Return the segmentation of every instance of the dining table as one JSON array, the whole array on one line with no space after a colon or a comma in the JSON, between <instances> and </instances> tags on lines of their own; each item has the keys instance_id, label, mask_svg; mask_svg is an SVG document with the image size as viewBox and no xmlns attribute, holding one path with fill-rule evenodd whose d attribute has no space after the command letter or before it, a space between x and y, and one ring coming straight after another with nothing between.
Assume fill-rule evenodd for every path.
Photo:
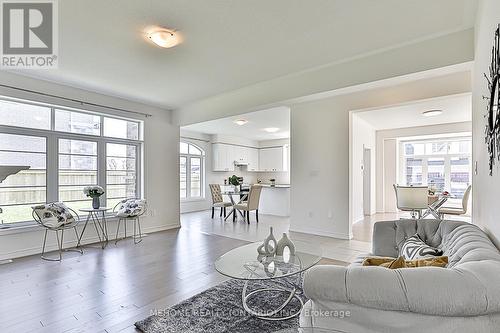
<instances>
[{"instance_id":1,"label":"dining table","mask_svg":"<svg viewBox=\"0 0 500 333\"><path fill-rule=\"evenodd\" d=\"M231 216L238 213L239 212L242 217L243 217L243 213L242 212L237 210L234 206L241 203L246 200L248 196L248 192L234 191L223 191L221 194L229 197L230 200L232 205L232 209L231 210L224 219L225 220L226 220ZM237 198L235 201L235 197Z\"/></svg>"}]
</instances>

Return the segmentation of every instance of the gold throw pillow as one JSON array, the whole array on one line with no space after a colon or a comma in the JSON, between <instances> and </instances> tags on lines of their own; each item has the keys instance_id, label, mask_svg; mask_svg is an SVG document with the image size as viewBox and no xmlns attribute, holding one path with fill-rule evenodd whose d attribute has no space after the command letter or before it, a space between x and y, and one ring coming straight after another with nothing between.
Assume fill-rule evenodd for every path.
<instances>
[{"instance_id":1,"label":"gold throw pillow","mask_svg":"<svg viewBox=\"0 0 500 333\"><path fill-rule=\"evenodd\" d=\"M363 266L378 266L385 267L390 269L405 268L411 268L431 266L436 267L446 267L448 263L448 256L442 256L434 257L412 260L405 261L403 256L398 258L384 257L369 257L365 258L363 262Z\"/></svg>"}]
</instances>

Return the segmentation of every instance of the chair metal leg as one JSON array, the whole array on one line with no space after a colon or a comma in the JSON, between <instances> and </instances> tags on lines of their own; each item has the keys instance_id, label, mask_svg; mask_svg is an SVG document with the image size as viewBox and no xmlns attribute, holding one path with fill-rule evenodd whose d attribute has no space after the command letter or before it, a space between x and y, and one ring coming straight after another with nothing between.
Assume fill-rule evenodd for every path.
<instances>
[{"instance_id":1,"label":"chair metal leg","mask_svg":"<svg viewBox=\"0 0 500 333\"><path fill-rule=\"evenodd\" d=\"M224 205L223 209L224 213L224 218L226 218L226 208Z\"/></svg>"},{"instance_id":2,"label":"chair metal leg","mask_svg":"<svg viewBox=\"0 0 500 333\"><path fill-rule=\"evenodd\" d=\"M221 207L220 210L220 217L222 217L223 213L223 207Z\"/></svg>"},{"instance_id":3,"label":"chair metal leg","mask_svg":"<svg viewBox=\"0 0 500 333\"><path fill-rule=\"evenodd\" d=\"M259 218L258 209L256 209L256 222L258 223L259 222Z\"/></svg>"},{"instance_id":4,"label":"chair metal leg","mask_svg":"<svg viewBox=\"0 0 500 333\"><path fill-rule=\"evenodd\" d=\"M134 244L138 244L138 243L142 242L142 235L140 223L139 217L136 217L134 221ZM135 224L137 223L137 228L139 232L139 237L137 237L136 232ZM138 241L136 240L139 239Z\"/></svg>"},{"instance_id":5,"label":"chair metal leg","mask_svg":"<svg viewBox=\"0 0 500 333\"><path fill-rule=\"evenodd\" d=\"M250 211L246 211L246 219L248 224L250 224Z\"/></svg>"},{"instance_id":6,"label":"chair metal leg","mask_svg":"<svg viewBox=\"0 0 500 333\"><path fill-rule=\"evenodd\" d=\"M212 207L212 213L211 217L213 220L214 217L215 207Z\"/></svg>"},{"instance_id":7,"label":"chair metal leg","mask_svg":"<svg viewBox=\"0 0 500 333\"><path fill-rule=\"evenodd\" d=\"M118 237L120 226L121 220L123 219L119 218L118 221L117 229L115 237L115 246L119 240Z\"/></svg>"},{"instance_id":8,"label":"chair metal leg","mask_svg":"<svg viewBox=\"0 0 500 333\"><path fill-rule=\"evenodd\" d=\"M62 259L62 246L63 234L63 229L62 231L61 240L60 242L58 230L54 230L56 233L56 241L58 246L59 258L50 258L45 256L45 251L46 241L48 230L47 228L45 231L43 244L42 248L41 259L48 261L61 261Z\"/></svg>"},{"instance_id":9,"label":"chair metal leg","mask_svg":"<svg viewBox=\"0 0 500 333\"><path fill-rule=\"evenodd\" d=\"M236 216L237 213L237 210L235 209L234 208L232 212L233 216L233 222L237 222L236 221L237 214Z\"/></svg>"}]
</instances>

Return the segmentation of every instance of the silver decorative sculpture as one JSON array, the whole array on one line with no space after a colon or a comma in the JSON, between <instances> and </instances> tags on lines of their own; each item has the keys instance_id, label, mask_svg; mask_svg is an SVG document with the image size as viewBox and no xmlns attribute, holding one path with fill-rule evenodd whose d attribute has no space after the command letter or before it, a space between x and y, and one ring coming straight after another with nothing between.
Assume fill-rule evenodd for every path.
<instances>
[{"instance_id":1,"label":"silver decorative sculpture","mask_svg":"<svg viewBox=\"0 0 500 333\"><path fill-rule=\"evenodd\" d=\"M295 255L295 246L293 242L289 239L287 234L285 233L284 232L282 237L279 241L276 247L276 251L275 252L276 256L283 256L284 250L288 247L290 253L290 257Z\"/></svg>"},{"instance_id":2,"label":"silver decorative sculpture","mask_svg":"<svg viewBox=\"0 0 500 333\"><path fill-rule=\"evenodd\" d=\"M273 227L270 227L270 234L265 238L264 243L257 248L259 255L271 256L275 254L277 246L277 241L273 234Z\"/></svg>"}]
</instances>

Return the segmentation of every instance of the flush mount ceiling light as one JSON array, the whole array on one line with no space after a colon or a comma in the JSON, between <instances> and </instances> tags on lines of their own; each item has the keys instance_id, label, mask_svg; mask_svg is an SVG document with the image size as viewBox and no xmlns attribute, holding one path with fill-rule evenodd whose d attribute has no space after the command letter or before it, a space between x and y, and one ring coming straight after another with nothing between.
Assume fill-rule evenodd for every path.
<instances>
[{"instance_id":1,"label":"flush mount ceiling light","mask_svg":"<svg viewBox=\"0 0 500 333\"><path fill-rule=\"evenodd\" d=\"M240 119L236 120L233 122L240 126L245 125L247 122L248 124L248 121L244 119Z\"/></svg>"},{"instance_id":2,"label":"flush mount ceiling light","mask_svg":"<svg viewBox=\"0 0 500 333\"><path fill-rule=\"evenodd\" d=\"M422 116L427 117L431 117L440 115L444 112L441 110L428 110L430 111L426 111L422 113Z\"/></svg>"},{"instance_id":3,"label":"flush mount ceiling light","mask_svg":"<svg viewBox=\"0 0 500 333\"><path fill-rule=\"evenodd\" d=\"M180 38L178 34L174 31L162 28L157 28L153 30L146 33L147 38L157 45L163 48L170 48L175 46L180 43Z\"/></svg>"},{"instance_id":4,"label":"flush mount ceiling light","mask_svg":"<svg viewBox=\"0 0 500 333\"><path fill-rule=\"evenodd\" d=\"M275 127L271 127L269 128L264 128L264 132L265 131L269 133L275 133L279 131L280 129Z\"/></svg>"}]
</instances>

